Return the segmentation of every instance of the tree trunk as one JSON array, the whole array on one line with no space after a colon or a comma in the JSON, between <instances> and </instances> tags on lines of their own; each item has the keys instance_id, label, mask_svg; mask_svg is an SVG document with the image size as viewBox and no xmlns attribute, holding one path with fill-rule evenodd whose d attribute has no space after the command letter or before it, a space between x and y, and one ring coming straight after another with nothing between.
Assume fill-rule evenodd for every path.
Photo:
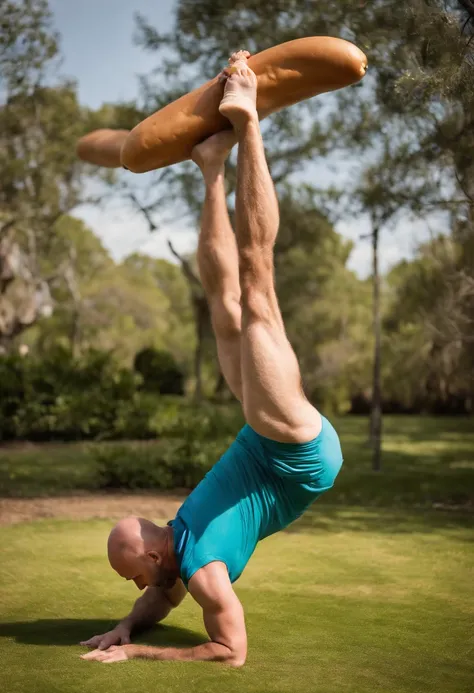
<instances>
[{"instance_id":1,"label":"tree trunk","mask_svg":"<svg viewBox=\"0 0 474 693\"><path fill-rule=\"evenodd\" d=\"M194 363L195 387L193 395L193 398L196 403L200 403L202 400L202 357L203 351L202 344L202 340L200 340L198 334L198 339L195 350Z\"/></svg>"},{"instance_id":2,"label":"tree trunk","mask_svg":"<svg viewBox=\"0 0 474 693\"><path fill-rule=\"evenodd\" d=\"M196 331L196 344L194 364L195 385L194 398L195 402L201 402L203 398L202 377L202 367L204 352L204 345L209 317L209 311L207 301L205 296L193 294L193 300L195 317Z\"/></svg>"},{"instance_id":3,"label":"tree trunk","mask_svg":"<svg viewBox=\"0 0 474 693\"><path fill-rule=\"evenodd\" d=\"M71 347L71 352L74 358L79 357L81 352L81 344L80 315L80 310L76 307L75 307L72 314L72 320L70 328L69 338Z\"/></svg>"},{"instance_id":4,"label":"tree trunk","mask_svg":"<svg viewBox=\"0 0 474 693\"><path fill-rule=\"evenodd\" d=\"M73 307L71 318L71 324L69 334L71 349L74 358L79 357L81 350L81 311L82 297L76 275L75 265L76 261L76 252L72 247L70 250L70 262L64 271L64 278L71 296Z\"/></svg>"},{"instance_id":5,"label":"tree trunk","mask_svg":"<svg viewBox=\"0 0 474 693\"><path fill-rule=\"evenodd\" d=\"M218 376L216 382L214 393L214 397L218 399L222 399L227 390L226 382L223 374L219 366L218 371Z\"/></svg>"},{"instance_id":6,"label":"tree trunk","mask_svg":"<svg viewBox=\"0 0 474 693\"><path fill-rule=\"evenodd\" d=\"M203 396L202 381L202 365L204 353L204 343L208 324L210 323L210 316L208 306L201 283L199 279L193 270L188 260L180 255L173 246L170 240L168 240L168 245L172 253L180 262L183 273L188 282L189 290L194 312L196 335L196 346L194 356L194 371L195 381L194 400L198 402L202 401Z\"/></svg>"},{"instance_id":7,"label":"tree trunk","mask_svg":"<svg viewBox=\"0 0 474 693\"><path fill-rule=\"evenodd\" d=\"M381 373L381 327L380 304L380 281L378 257L379 231L379 227L375 226L372 232L373 260L373 319L374 341L373 375L372 396L370 423L370 443L373 450L372 467L374 471L381 471L382 410Z\"/></svg>"}]
</instances>

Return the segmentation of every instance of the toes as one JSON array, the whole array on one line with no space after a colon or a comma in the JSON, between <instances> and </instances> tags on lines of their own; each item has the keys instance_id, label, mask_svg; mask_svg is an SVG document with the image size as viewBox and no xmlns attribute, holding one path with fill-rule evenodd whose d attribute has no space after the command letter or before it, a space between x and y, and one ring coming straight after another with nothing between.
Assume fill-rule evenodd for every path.
<instances>
[{"instance_id":1,"label":"toes","mask_svg":"<svg viewBox=\"0 0 474 693\"><path fill-rule=\"evenodd\" d=\"M231 65L236 62L241 61L246 61L250 56L250 55L249 51L243 50L239 50L241 51L234 52L229 59L229 62Z\"/></svg>"}]
</instances>

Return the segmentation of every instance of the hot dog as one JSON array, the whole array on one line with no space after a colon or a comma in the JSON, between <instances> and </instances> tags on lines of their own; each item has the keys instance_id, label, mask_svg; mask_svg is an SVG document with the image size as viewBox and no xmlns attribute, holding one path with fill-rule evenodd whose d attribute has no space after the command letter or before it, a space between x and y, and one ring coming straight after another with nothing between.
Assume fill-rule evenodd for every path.
<instances>
[{"instance_id":1,"label":"hot dog","mask_svg":"<svg viewBox=\"0 0 474 693\"><path fill-rule=\"evenodd\" d=\"M359 81L365 74L367 67L367 57L353 44L342 39L327 37L309 37L288 42L266 50L249 58L248 65L255 72L258 81L257 108L261 119L281 109L321 93L336 90ZM223 95L224 85L216 78L173 102L147 118L136 126L123 141L120 159L122 165L136 173L146 172L188 159L194 146L218 131L229 128L229 121L217 111ZM109 161L114 163L100 165L117 165L116 151L120 141L118 135L115 141L111 135L103 140L107 145L107 155L94 154L94 162ZM80 156L87 153L81 142L78 151ZM95 134L91 133L83 141Z\"/></svg>"},{"instance_id":2,"label":"hot dog","mask_svg":"<svg viewBox=\"0 0 474 693\"><path fill-rule=\"evenodd\" d=\"M116 168L121 166L121 150L124 142L130 133L129 130L99 129L87 134L78 141L76 149L79 158L87 162L103 167Z\"/></svg>"}]
</instances>

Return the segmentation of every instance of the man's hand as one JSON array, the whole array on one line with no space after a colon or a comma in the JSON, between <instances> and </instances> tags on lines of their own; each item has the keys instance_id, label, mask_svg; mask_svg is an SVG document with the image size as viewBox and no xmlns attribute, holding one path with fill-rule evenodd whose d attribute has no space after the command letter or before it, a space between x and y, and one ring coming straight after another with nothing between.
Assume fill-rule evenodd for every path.
<instances>
[{"instance_id":1,"label":"man's hand","mask_svg":"<svg viewBox=\"0 0 474 693\"><path fill-rule=\"evenodd\" d=\"M97 648L98 651L106 650L112 646L121 645L128 645L130 642L130 630L123 625L119 624L112 630L104 634L94 636L87 641L83 641L79 644L92 648Z\"/></svg>"},{"instance_id":2,"label":"man's hand","mask_svg":"<svg viewBox=\"0 0 474 693\"><path fill-rule=\"evenodd\" d=\"M136 646L131 644L128 644L120 646L111 646L106 650L96 649L86 654L81 655L81 659L93 661L97 661L103 663L114 663L126 661L132 659L136 656Z\"/></svg>"}]
</instances>

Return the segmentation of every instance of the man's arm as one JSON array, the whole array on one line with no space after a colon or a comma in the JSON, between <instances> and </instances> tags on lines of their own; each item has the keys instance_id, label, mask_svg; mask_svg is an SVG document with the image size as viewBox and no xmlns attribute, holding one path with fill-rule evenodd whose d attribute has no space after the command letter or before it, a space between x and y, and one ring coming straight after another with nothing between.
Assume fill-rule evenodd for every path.
<instances>
[{"instance_id":1,"label":"man's arm","mask_svg":"<svg viewBox=\"0 0 474 693\"><path fill-rule=\"evenodd\" d=\"M161 621L167 617L172 608L171 602L167 598L163 590L159 587L147 587L144 593L135 603L131 611L118 625L124 628L130 632L144 630L150 628L157 622Z\"/></svg>"},{"instance_id":2,"label":"man's arm","mask_svg":"<svg viewBox=\"0 0 474 693\"><path fill-rule=\"evenodd\" d=\"M186 594L186 590L181 580L178 580L173 588L166 590L159 587L148 587L145 592L135 603L132 610L113 630L101 635L97 635L79 644L104 650L114 645L122 645L130 643L130 636L132 632L146 629L152 627L155 623L164 620L174 607L178 606Z\"/></svg>"},{"instance_id":3,"label":"man's arm","mask_svg":"<svg viewBox=\"0 0 474 693\"><path fill-rule=\"evenodd\" d=\"M158 648L143 646L134 646L134 656L148 659L190 661L217 661L226 663L233 666L242 666L245 662L247 651L247 642L243 608L230 583L226 566L219 562L214 562L202 568L192 577L189 583L189 591L193 597L202 608L204 623L211 641L191 648Z\"/></svg>"},{"instance_id":4,"label":"man's arm","mask_svg":"<svg viewBox=\"0 0 474 693\"><path fill-rule=\"evenodd\" d=\"M230 582L226 566L219 562L213 562L202 568L189 581L189 591L202 608L204 622L210 641L198 646L187 648L163 648L135 645L126 645L122 647L112 647L104 652L93 652L83 656L84 659L93 659L106 663L112 663L134 658L142 658L155 660L196 661L219 661L235 667L241 667L245 662L247 651L247 641L243 608L234 591Z\"/></svg>"}]
</instances>

